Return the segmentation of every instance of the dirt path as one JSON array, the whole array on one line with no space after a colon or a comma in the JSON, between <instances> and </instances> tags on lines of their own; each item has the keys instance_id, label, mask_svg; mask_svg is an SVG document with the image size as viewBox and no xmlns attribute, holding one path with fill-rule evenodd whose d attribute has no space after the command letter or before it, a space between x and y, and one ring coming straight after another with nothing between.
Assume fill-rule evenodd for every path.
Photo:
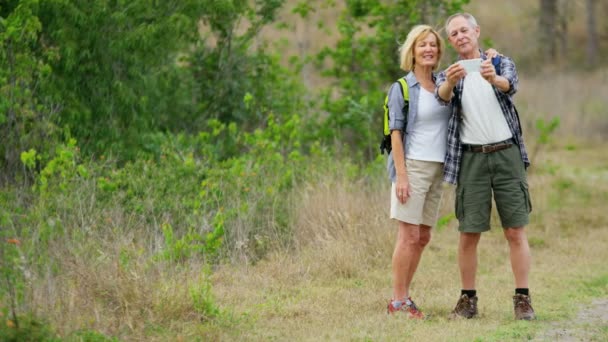
<instances>
[{"instance_id":1,"label":"dirt path","mask_svg":"<svg viewBox=\"0 0 608 342\"><path fill-rule=\"evenodd\" d=\"M560 341L564 342L577 341L605 341L608 337L608 298L594 300L590 305L582 309L578 314L575 320L566 323L560 322L551 324L552 328L539 335L534 341Z\"/></svg>"}]
</instances>

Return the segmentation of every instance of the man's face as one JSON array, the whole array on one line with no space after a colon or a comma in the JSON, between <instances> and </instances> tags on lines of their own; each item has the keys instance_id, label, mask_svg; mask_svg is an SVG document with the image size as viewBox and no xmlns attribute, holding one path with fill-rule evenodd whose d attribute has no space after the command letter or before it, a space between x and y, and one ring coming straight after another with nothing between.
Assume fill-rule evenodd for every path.
<instances>
[{"instance_id":1,"label":"man's face","mask_svg":"<svg viewBox=\"0 0 608 342\"><path fill-rule=\"evenodd\" d=\"M471 27L471 24L463 17L459 16L451 20L447 27L448 40L461 57L468 57L472 58L471 55L475 54L479 50L478 40L480 33L479 26Z\"/></svg>"}]
</instances>

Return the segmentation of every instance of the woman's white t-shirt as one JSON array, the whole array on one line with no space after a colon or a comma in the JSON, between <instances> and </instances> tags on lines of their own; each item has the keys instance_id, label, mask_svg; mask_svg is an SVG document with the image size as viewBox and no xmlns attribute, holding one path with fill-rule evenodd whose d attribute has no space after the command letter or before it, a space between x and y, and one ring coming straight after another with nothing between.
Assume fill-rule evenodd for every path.
<instances>
[{"instance_id":1,"label":"woman's white t-shirt","mask_svg":"<svg viewBox=\"0 0 608 342\"><path fill-rule=\"evenodd\" d=\"M444 162L447 145L447 134L448 120L450 113L450 106L440 106L434 94L421 87L418 106L418 111L415 122L408 124L414 124L411 130L406 137L407 150L406 159L412 159L426 161Z\"/></svg>"}]
</instances>

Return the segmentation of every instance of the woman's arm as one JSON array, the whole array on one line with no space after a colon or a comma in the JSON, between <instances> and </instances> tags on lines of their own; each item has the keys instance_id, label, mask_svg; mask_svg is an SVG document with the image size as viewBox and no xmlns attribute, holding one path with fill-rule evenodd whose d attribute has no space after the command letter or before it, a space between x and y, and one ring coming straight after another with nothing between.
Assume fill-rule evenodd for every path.
<instances>
[{"instance_id":1,"label":"woman's arm","mask_svg":"<svg viewBox=\"0 0 608 342\"><path fill-rule=\"evenodd\" d=\"M404 142L402 138L402 130L392 130L391 133L392 154L396 171L396 195L401 203L405 203L409 197L409 181L405 161Z\"/></svg>"}]
</instances>

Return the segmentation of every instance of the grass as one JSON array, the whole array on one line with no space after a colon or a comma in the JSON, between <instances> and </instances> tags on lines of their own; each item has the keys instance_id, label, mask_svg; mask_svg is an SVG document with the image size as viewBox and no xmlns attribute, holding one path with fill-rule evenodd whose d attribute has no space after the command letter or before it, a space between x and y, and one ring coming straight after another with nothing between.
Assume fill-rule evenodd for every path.
<instances>
[{"instance_id":1,"label":"grass","mask_svg":"<svg viewBox=\"0 0 608 342\"><path fill-rule=\"evenodd\" d=\"M381 341L389 340L480 341L524 340L541 337L556 326L574 326L575 331L585 331L585 338L600 340L607 334L601 326L592 329L575 319L578 312L595 299L608 297L608 270L605 266L608 217L604 208L608 195L608 161L605 157L606 144L565 139L542 147L529 174L534 209L527 230L533 254L531 289L539 320L532 322L514 322L512 316L513 281L508 260L508 248L494 213L492 230L483 236L479 251L478 287L480 319L450 322L446 317L455 304L459 291L459 279L456 261L457 232L453 212L453 189L447 186L441 212L442 226L434 232L413 283L412 294L418 304L431 318L424 322L410 322L400 316L387 317L385 313L386 300L391 296L391 257L396 231L396 224L388 219L388 188L382 163L378 162L371 178L355 178L346 171L296 186L290 225L295 233L295 244L288 249L274 249L258 262L221 264L209 271L202 262L192 259L173 262L157 258L163 247L161 229L138 216L132 216L118 208L65 213L64 238L49 243L48 259L40 260L42 271L24 274L24 286L32 313L66 341L103 340L140 341L298 340ZM11 328L0 325L0 340L11 332ZM45 331L32 323L31 331ZM7 314L0 304L0 313Z\"/></svg>"},{"instance_id":2,"label":"grass","mask_svg":"<svg viewBox=\"0 0 608 342\"><path fill-rule=\"evenodd\" d=\"M49 246L50 257L43 266L49 271L30 274L25 283L32 313L43 320L58 336L67 341L159 341L284 340L389 341L393 340L478 341L526 340L546 336L556 327L568 327L585 332L585 338L599 340L606 336L606 329L589 327L576 321L577 313L596 298L608 298L608 270L605 266L608 217L604 209L608 194L608 161L605 157L606 144L565 139L542 147L528 175L534 208L527 229L533 255L531 289L538 320L534 322L515 322L512 317L513 280L508 259L508 249L494 212L493 229L483 235L479 250L478 286L480 317L474 320L450 321L447 317L459 294L459 278L456 260L458 234L453 216L453 189L446 186L441 214L442 228L434 231L432 240L424 254L412 287L412 295L420 307L432 317L424 322L407 321L402 316L388 317L385 313L386 300L391 296L391 258L396 232L396 224L388 219L388 188L382 163L375 164L377 177L353 179L345 174L320 177L321 181L297 184L290 225L295 233L295 244L289 249L274 249L264 258L254 263L225 263L210 270L194 259L175 263L158 259L162 237L160 229L125 213L118 215L108 209L88 215L81 213L70 214L77 222L66 221L65 238ZM80 229L78 223L86 216L90 229ZM7 330L0 324L0 339ZM148 234L155 228L158 234Z\"/></svg>"},{"instance_id":3,"label":"grass","mask_svg":"<svg viewBox=\"0 0 608 342\"><path fill-rule=\"evenodd\" d=\"M604 146L580 146L573 151L560 146L539 156L538 164L551 160L557 167L555 174L546 173L540 168L530 170L530 181L535 209L527 230L531 241L533 257L531 289L538 320L534 322L517 322L513 320L511 297L514 287L508 259L508 249L500 228L496 224L489 233L483 235L479 251L478 289L480 318L467 321L451 321L446 318L458 298L459 280L456 259L457 234L454 221L444 230L436 233L424 255L414 281L412 295L423 309L432 315L426 322L412 322L400 317L387 317L385 313L386 300L391 296L390 258L396 229L387 216L384 198L387 189L371 190L338 182L332 186L310 186L301 206L301 221L307 224L299 239L304 242L297 251L279 252L255 266L225 266L215 271L213 278L214 291L219 306L237 318L228 330L217 329L217 340L302 340L381 341L389 340L480 341L528 340L549 328L551 323L572 320L582 305L590 303L593 298L608 296L608 270L605 266L608 218L603 210L608 188L606 182L598 183L592 177L580 178L579 174L602 176L608 172L608 166L603 158ZM450 189L446 189L445 213L450 211ZM566 188L554 187L558 183L571 182ZM598 329L598 334L605 334L605 330Z\"/></svg>"}]
</instances>

